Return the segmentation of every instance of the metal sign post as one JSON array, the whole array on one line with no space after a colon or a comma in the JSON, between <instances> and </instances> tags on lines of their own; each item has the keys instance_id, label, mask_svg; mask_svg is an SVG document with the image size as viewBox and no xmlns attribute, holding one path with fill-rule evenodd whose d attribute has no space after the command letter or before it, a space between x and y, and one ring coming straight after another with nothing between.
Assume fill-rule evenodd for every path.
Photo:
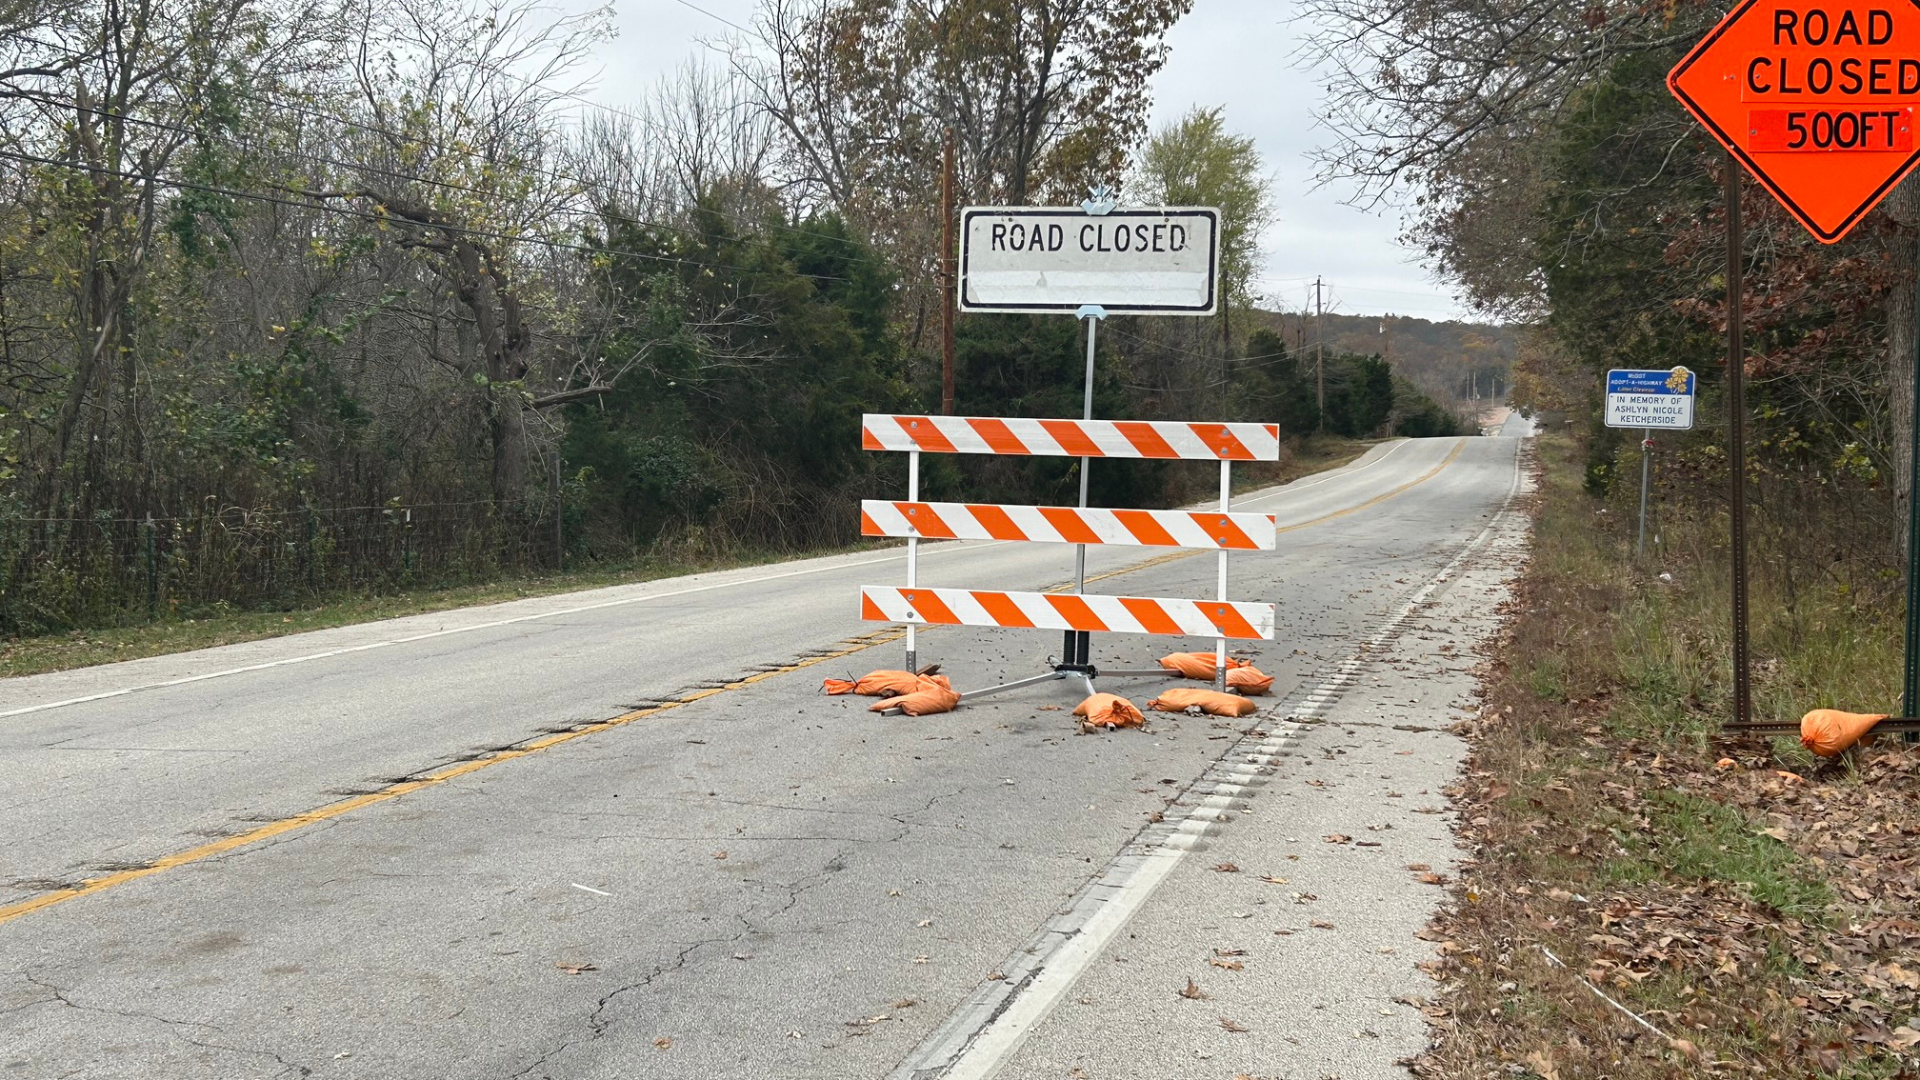
<instances>
[{"instance_id":1,"label":"metal sign post","mask_svg":"<svg viewBox=\"0 0 1920 1080\"><path fill-rule=\"evenodd\" d=\"M1083 403L1083 421L1092 421L1096 357L1096 335L1099 322L1108 316L1106 310L1098 305L1083 305L1076 314L1087 324L1086 362ZM1068 670L1082 671L1090 694L1094 692L1091 678L1085 675L1091 664L1091 633L1086 631L1067 631L1063 646L1062 662ZM1090 457L1079 458L1079 509L1089 509ZM1077 544L1076 549L1076 594L1084 596L1086 581L1086 544Z\"/></svg>"},{"instance_id":2,"label":"metal sign post","mask_svg":"<svg viewBox=\"0 0 1920 1080\"><path fill-rule=\"evenodd\" d=\"M1734 721L1737 726L1751 724L1751 716L1746 549L1745 428L1743 317L1744 265L1740 197L1740 173L1730 153L1726 160L1725 207L1727 236L1728 340L1727 383L1728 391L1733 630Z\"/></svg>"},{"instance_id":3,"label":"metal sign post","mask_svg":"<svg viewBox=\"0 0 1920 1080\"><path fill-rule=\"evenodd\" d=\"M1649 499L1651 457L1653 446L1652 429L1646 429L1643 434L1642 446L1642 466L1637 537L1635 558L1637 562L1643 560L1645 547L1647 514Z\"/></svg>"},{"instance_id":4,"label":"metal sign post","mask_svg":"<svg viewBox=\"0 0 1920 1080\"><path fill-rule=\"evenodd\" d=\"M1914 408L1910 415L1910 481L1908 493L1909 517L1907 537L1908 553L1904 674L1903 683L1903 717L1920 717L1920 342L1917 342L1913 383ZM1917 742L1915 732L1906 734L1906 742ZM1920 273L1920 258L1916 258L1916 273ZM1915 293L1920 296L1920 286Z\"/></svg>"}]
</instances>

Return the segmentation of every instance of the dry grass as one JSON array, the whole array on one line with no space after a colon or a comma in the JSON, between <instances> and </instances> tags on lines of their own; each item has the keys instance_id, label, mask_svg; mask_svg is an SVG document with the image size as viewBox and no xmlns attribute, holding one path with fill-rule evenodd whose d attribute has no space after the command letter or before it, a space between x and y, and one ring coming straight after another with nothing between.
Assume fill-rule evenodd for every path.
<instances>
[{"instance_id":1,"label":"dry grass","mask_svg":"<svg viewBox=\"0 0 1920 1080\"><path fill-rule=\"evenodd\" d=\"M1920 755L1896 738L1819 767L1796 747L1723 743L1716 730L1728 702L1724 573L1707 561L1637 573L1626 538L1581 490L1574 446L1559 438L1540 440L1542 475L1533 558L1515 594L1507 634L1489 663L1480 718L1463 728L1474 746L1468 772L1455 793L1472 856L1448 910L1431 930L1444 955L1430 970L1442 986L1428 1007L1438 1045L1414 1064L1421 1077L1655 1080L1678 1076L1920 1077ZM1898 673L1898 627L1888 613L1861 609L1845 596L1800 596L1792 615L1782 617L1766 582L1755 587L1758 712L1764 717L1794 717L1813 705L1883 702Z\"/></svg>"}]
</instances>

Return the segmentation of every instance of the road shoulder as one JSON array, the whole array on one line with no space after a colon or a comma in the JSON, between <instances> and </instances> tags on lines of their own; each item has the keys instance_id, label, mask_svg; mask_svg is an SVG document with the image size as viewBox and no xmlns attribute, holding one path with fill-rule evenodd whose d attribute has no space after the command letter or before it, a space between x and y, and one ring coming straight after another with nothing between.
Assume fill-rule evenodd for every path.
<instances>
[{"instance_id":1,"label":"road shoulder","mask_svg":"<svg viewBox=\"0 0 1920 1080\"><path fill-rule=\"evenodd\" d=\"M1206 827L1201 848L1188 853L1043 1018L1037 1018L997 1075L1012 1080L1047 1077L1394 1077L1407 1075L1396 1062L1424 1050L1427 1036L1419 1006L1433 984L1415 966L1434 957L1434 946L1421 938L1459 858L1445 789L1458 775L1467 745L1447 729L1474 712L1476 649L1499 629L1498 611L1526 543L1526 519L1512 510L1498 518L1479 547L1364 654L1364 660L1283 709L1268 726L1293 733L1265 768L1264 786L1244 785L1220 819ZM1306 723L1282 725L1287 716L1309 717Z\"/></svg>"}]
</instances>

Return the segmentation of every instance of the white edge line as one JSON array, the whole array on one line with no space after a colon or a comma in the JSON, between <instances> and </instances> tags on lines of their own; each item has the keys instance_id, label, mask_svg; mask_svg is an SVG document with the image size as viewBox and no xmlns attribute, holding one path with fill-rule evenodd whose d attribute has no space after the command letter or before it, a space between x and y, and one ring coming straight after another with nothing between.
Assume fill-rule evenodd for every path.
<instances>
[{"instance_id":1,"label":"white edge line","mask_svg":"<svg viewBox=\"0 0 1920 1080\"><path fill-rule=\"evenodd\" d=\"M1075 934L1050 955L1037 958L1040 972L969 1039L939 1074L942 1080L992 1080L1025 1040L1029 1033L1047 1018L1095 957L1151 896L1191 848L1164 841L1140 855L1138 869L1114 890L1121 895L1104 898ZM1450 580L1458 567L1477 552L1507 516L1522 480L1519 460L1516 455L1515 474L1503 502L1482 530L1448 561L1399 611L1385 620L1375 638L1390 636L1443 584ZM923 1043L890 1074L898 1078L941 1067L941 1063L917 1060L928 1047ZM1116 863L1128 858L1125 850L1089 882L1098 884ZM1345 680L1337 675L1315 687L1314 697ZM929 1037L952 1036L944 1026ZM1190 812L1182 826L1196 817ZM1357 653L1348 663L1362 659ZM1319 711L1318 706L1300 711Z\"/></svg>"}]
</instances>

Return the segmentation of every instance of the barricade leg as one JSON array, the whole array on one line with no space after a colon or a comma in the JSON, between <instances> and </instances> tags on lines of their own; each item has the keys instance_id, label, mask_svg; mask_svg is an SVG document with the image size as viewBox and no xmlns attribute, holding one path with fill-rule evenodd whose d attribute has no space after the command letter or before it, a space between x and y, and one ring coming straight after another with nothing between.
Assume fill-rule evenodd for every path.
<instances>
[{"instance_id":1,"label":"barricade leg","mask_svg":"<svg viewBox=\"0 0 1920 1080\"><path fill-rule=\"evenodd\" d=\"M1230 512L1231 490L1231 461L1223 459L1220 463L1220 510L1223 515ZM1215 679L1216 689L1222 692L1226 690L1227 657L1226 653L1227 639L1223 636L1216 640L1216 668ZM1217 599L1224 603L1228 600L1228 551L1223 547L1218 554L1218 580Z\"/></svg>"},{"instance_id":2,"label":"barricade leg","mask_svg":"<svg viewBox=\"0 0 1920 1080\"><path fill-rule=\"evenodd\" d=\"M919 499L920 451L909 451L909 484L908 500L916 503ZM919 669L917 658L917 628L909 622L906 635L906 661L905 670L911 673L917 673ZM917 587L917 553L918 537L909 537L907 541L907 584L909 588Z\"/></svg>"}]
</instances>

